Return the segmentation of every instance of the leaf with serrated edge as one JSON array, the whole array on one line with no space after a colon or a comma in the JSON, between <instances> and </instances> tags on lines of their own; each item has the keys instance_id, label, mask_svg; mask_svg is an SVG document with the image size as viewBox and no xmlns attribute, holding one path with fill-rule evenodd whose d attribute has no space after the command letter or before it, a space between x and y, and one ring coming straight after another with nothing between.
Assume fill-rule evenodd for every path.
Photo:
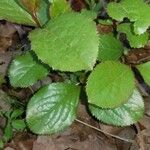
<instances>
[{"instance_id":1,"label":"leaf with serrated edge","mask_svg":"<svg viewBox=\"0 0 150 150\"><path fill-rule=\"evenodd\" d=\"M93 72L91 73L88 79L86 89L89 103L94 104L100 107L105 108L113 108L118 107L122 104L127 102L128 99L131 95L135 87L134 78L134 76L130 68L127 66L119 62L113 61L106 61L102 63L98 65L97 65Z\"/></svg>"},{"instance_id":2,"label":"leaf with serrated edge","mask_svg":"<svg viewBox=\"0 0 150 150\"><path fill-rule=\"evenodd\" d=\"M111 17L116 20L121 21L123 21L124 18L126 18L130 19L130 21L134 22L134 32L137 34L142 34L147 30L150 25L150 10L150 6L144 2L144 0L123 0L119 3L117 3L113 2L108 4L107 11L110 17Z\"/></svg>"},{"instance_id":3,"label":"leaf with serrated edge","mask_svg":"<svg viewBox=\"0 0 150 150\"><path fill-rule=\"evenodd\" d=\"M144 112L144 104L143 99L139 92L136 90L135 90L130 98L128 102L117 108L113 109L103 109L99 107L93 105L89 105L90 112L91 112L93 116L94 116L99 120L100 120L105 123L110 125L121 126L128 126L135 123L140 120L143 116Z\"/></svg>"},{"instance_id":4,"label":"leaf with serrated edge","mask_svg":"<svg viewBox=\"0 0 150 150\"><path fill-rule=\"evenodd\" d=\"M118 24L117 31L121 33L125 33L129 42L131 47L135 48L139 48L144 47L144 46L148 41L149 34L146 32L140 35L137 35L133 33L131 24L129 23L124 23L119 25Z\"/></svg>"},{"instance_id":5,"label":"leaf with serrated edge","mask_svg":"<svg viewBox=\"0 0 150 150\"><path fill-rule=\"evenodd\" d=\"M4 19L8 21L13 22L20 24L30 25L32 26L36 26L36 24L29 13L28 13L19 6L15 1L16 0L0 0L0 20Z\"/></svg>"},{"instance_id":6,"label":"leaf with serrated edge","mask_svg":"<svg viewBox=\"0 0 150 150\"><path fill-rule=\"evenodd\" d=\"M144 79L146 83L148 83L150 86L150 61L148 62L147 62L143 64L138 65L137 67Z\"/></svg>"},{"instance_id":7,"label":"leaf with serrated edge","mask_svg":"<svg viewBox=\"0 0 150 150\"><path fill-rule=\"evenodd\" d=\"M60 131L71 125L75 118L76 118L76 114L79 98L79 89L80 88L75 85L66 83L53 83L42 88L32 97L28 104L27 109L27 113L26 120L29 127L34 133L41 134L52 134Z\"/></svg>"},{"instance_id":8,"label":"leaf with serrated edge","mask_svg":"<svg viewBox=\"0 0 150 150\"><path fill-rule=\"evenodd\" d=\"M32 50L34 50L37 55L42 61L50 66L54 69L56 70L67 71L72 71L72 72L84 70L91 70L95 64L98 53L98 47L99 43L98 41L98 37L95 25L91 18L87 17L86 17L82 14L75 13L71 12L73 13L66 13L61 15L50 21L44 29L40 29L32 31L29 36L30 40L31 40Z\"/></svg>"},{"instance_id":9,"label":"leaf with serrated edge","mask_svg":"<svg viewBox=\"0 0 150 150\"><path fill-rule=\"evenodd\" d=\"M9 69L9 76L10 82L13 87L27 87L32 85L38 81L38 80L42 79L47 76L48 72L48 70L41 64L40 64L33 59L32 55L29 52L24 55L16 57L12 62Z\"/></svg>"},{"instance_id":10,"label":"leaf with serrated edge","mask_svg":"<svg viewBox=\"0 0 150 150\"><path fill-rule=\"evenodd\" d=\"M98 58L100 61L113 60L118 60L121 56L123 52L123 47L120 42L120 41L115 38L112 34L108 34L104 35L100 35L99 53Z\"/></svg>"}]
</instances>

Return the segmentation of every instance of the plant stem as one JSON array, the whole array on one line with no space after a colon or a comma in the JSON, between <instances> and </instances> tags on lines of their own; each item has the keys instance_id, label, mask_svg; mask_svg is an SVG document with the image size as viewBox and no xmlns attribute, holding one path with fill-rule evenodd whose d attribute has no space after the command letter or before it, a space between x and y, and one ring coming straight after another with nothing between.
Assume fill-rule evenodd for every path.
<instances>
[{"instance_id":1,"label":"plant stem","mask_svg":"<svg viewBox=\"0 0 150 150\"><path fill-rule=\"evenodd\" d=\"M91 128L96 130L107 135L117 139L121 140L125 142L132 143L134 143L134 140L128 139L123 138L116 135L111 134L100 129L89 124L82 121L78 119L75 119L76 121Z\"/></svg>"}]
</instances>

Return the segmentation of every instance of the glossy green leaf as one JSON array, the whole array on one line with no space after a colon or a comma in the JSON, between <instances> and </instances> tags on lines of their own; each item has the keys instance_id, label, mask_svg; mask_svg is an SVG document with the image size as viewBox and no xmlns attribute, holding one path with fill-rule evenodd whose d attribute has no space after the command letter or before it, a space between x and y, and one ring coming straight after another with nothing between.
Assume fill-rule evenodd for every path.
<instances>
[{"instance_id":1,"label":"glossy green leaf","mask_svg":"<svg viewBox=\"0 0 150 150\"><path fill-rule=\"evenodd\" d=\"M28 104L27 111L27 118L26 116L27 123L29 127L34 133L41 134L50 134L58 132L64 129L69 126L73 122L76 117L76 113L79 99L79 87L76 86L72 84L62 83L54 83L40 89L31 99Z\"/></svg>"},{"instance_id":2,"label":"glossy green leaf","mask_svg":"<svg viewBox=\"0 0 150 150\"><path fill-rule=\"evenodd\" d=\"M147 30L150 25L150 10L150 6L144 2L144 0L123 0L119 3L117 3L113 2L108 4L107 13L108 11L109 16L116 20L121 21L123 21L124 18L126 18L130 19L130 21L134 22L134 30L136 34L142 34Z\"/></svg>"},{"instance_id":3,"label":"glossy green leaf","mask_svg":"<svg viewBox=\"0 0 150 150\"><path fill-rule=\"evenodd\" d=\"M69 3L65 0L53 0L51 1L50 14L52 18L54 18L66 12L70 12L71 10Z\"/></svg>"},{"instance_id":4,"label":"glossy green leaf","mask_svg":"<svg viewBox=\"0 0 150 150\"><path fill-rule=\"evenodd\" d=\"M26 125L24 120L12 120L12 124L11 122L13 128L17 130L21 130L25 129Z\"/></svg>"},{"instance_id":5,"label":"glossy green leaf","mask_svg":"<svg viewBox=\"0 0 150 150\"><path fill-rule=\"evenodd\" d=\"M13 87L27 87L32 85L38 81L39 80L47 76L48 72L48 70L42 65L35 61L30 53L26 53L25 55L19 56L14 59L11 64L9 70L9 76L10 82Z\"/></svg>"},{"instance_id":6,"label":"glossy green leaf","mask_svg":"<svg viewBox=\"0 0 150 150\"><path fill-rule=\"evenodd\" d=\"M127 23L122 24L118 25L117 30L119 31L117 32L124 33L125 33L127 38L129 42L131 47L136 48L144 47L147 42L148 42L148 38L149 34L146 32L140 35L137 35L133 33L131 24Z\"/></svg>"},{"instance_id":7,"label":"glossy green leaf","mask_svg":"<svg viewBox=\"0 0 150 150\"><path fill-rule=\"evenodd\" d=\"M91 70L95 64L98 53L98 47L99 43L98 41L98 37L95 25L91 18L87 17L81 13L81 14L76 13L71 12L73 13L67 13L63 14L56 18L50 21L44 29L38 29L31 32L29 37L31 41L32 48L40 59L45 63L52 67L54 69L64 71L72 71L72 72L84 70Z\"/></svg>"},{"instance_id":8,"label":"glossy green leaf","mask_svg":"<svg viewBox=\"0 0 150 150\"><path fill-rule=\"evenodd\" d=\"M89 105L90 112L91 112L93 116L94 116L99 120L107 124L118 126L128 126L135 123L141 119L143 117L144 113L144 104L143 99L139 92L136 90L135 90L127 103L124 104L117 108L113 109L103 109L99 107L91 105Z\"/></svg>"},{"instance_id":9,"label":"glossy green leaf","mask_svg":"<svg viewBox=\"0 0 150 150\"><path fill-rule=\"evenodd\" d=\"M96 105L103 108L114 108L119 106L124 103L126 103L128 99L131 95L132 94L135 87L134 78L134 76L130 68L127 66L119 62L111 61L106 61L102 63L98 65L97 65L93 72L91 73L88 79L86 89L88 97L88 102Z\"/></svg>"},{"instance_id":10,"label":"glossy green leaf","mask_svg":"<svg viewBox=\"0 0 150 150\"><path fill-rule=\"evenodd\" d=\"M123 46L122 46L120 41L115 38L112 34L108 34L104 35L100 35L99 53L98 58L100 61L113 60L118 60L121 56L123 52Z\"/></svg>"},{"instance_id":11,"label":"glossy green leaf","mask_svg":"<svg viewBox=\"0 0 150 150\"><path fill-rule=\"evenodd\" d=\"M143 64L138 65L137 67L144 79L146 83L148 83L150 86L150 61L148 62L147 62Z\"/></svg>"},{"instance_id":12,"label":"glossy green leaf","mask_svg":"<svg viewBox=\"0 0 150 150\"><path fill-rule=\"evenodd\" d=\"M30 14L28 13L17 4L15 0L0 0L0 20L4 19L6 20L20 24L30 25L32 26L36 26L36 25Z\"/></svg>"}]
</instances>

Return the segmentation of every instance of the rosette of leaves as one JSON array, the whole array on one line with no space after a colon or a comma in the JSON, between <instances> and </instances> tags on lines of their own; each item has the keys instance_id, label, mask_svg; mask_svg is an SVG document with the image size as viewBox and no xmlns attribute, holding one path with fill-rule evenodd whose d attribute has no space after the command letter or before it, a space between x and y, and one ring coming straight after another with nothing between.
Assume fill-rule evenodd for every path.
<instances>
[{"instance_id":1,"label":"rosette of leaves","mask_svg":"<svg viewBox=\"0 0 150 150\"><path fill-rule=\"evenodd\" d=\"M92 115L105 123L120 126L126 126L137 122L143 115L144 106L141 95L136 89L134 76L131 67L120 62L120 59L123 53L124 49L122 44L114 33L106 35L98 35L93 15L90 11L83 11L80 13L71 12L66 2L57 0L52 2L51 8L50 10L52 14L52 19L45 24L42 28L37 28L29 33L29 38L31 42L31 48L37 57L34 57L28 52L24 55L16 57L12 62L9 69L9 77L11 85L15 87L25 87L32 86L33 84L47 76L48 71L44 64L46 64L54 70L58 70L64 73L75 73L79 71L85 71L84 76L86 81L87 76L86 72L88 71L89 75L86 83L86 92L90 110ZM40 88L31 98L27 106L26 121L32 132L39 134L51 134L59 132L69 126L77 118L76 113L80 96L80 87L71 82L67 83L69 81L62 83L53 83ZM123 10L118 7L118 3L111 3L108 7L108 13L115 8L120 12L121 19L114 16L118 14L114 13L111 17L119 21L122 21L124 17L128 17L135 24L120 24L117 28L117 32L126 34L131 47L138 47L142 46L146 43L148 35L145 32L149 25L147 23L143 26L139 26L139 21L138 24L136 18L130 18L130 13L123 16ZM31 16L34 21L35 21L32 11L39 10L40 7L36 0L30 1L26 0L22 0L22 3L17 3L23 10ZM128 7L129 0L125 0L121 2L123 7ZM146 5L147 10L147 4L138 0L137 6L141 3L142 7ZM147 66L139 66L139 71L143 72L143 68L147 68ZM137 39L140 37L141 41L138 44ZM62 3L59 9L55 7ZM143 74L146 81L148 77ZM4 19L8 19L4 15Z\"/></svg>"}]
</instances>

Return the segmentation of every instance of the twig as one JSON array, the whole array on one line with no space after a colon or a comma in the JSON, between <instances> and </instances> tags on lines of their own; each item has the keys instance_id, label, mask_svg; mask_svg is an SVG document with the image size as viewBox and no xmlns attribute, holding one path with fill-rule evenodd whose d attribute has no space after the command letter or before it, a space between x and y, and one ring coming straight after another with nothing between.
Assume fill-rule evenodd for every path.
<instances>
[{"instance_id":1,"label":"twig","mask_svg":"<svg viewBox=\"0 0 150 150\"><path fill-rule=\"evenodd\" d=\"M140 150L144 150L145 149L144 146L145 145L142 133L141 134L141 130L138 123L136 124L135 125L135 126L138 132L137 137L137 142L140 148Z\"/></svg>"},{"instance_id":2,"label":"twig","mask_svg":"<svg viewBox=\"0 0 150 150\"><path fill-rule=\"evenodd\" d=\"M100 132L110 136L117 139L121 140L125 142L132 143L134 143L134 140L128 139L123 138L116 135L111 134L100 129L89 124L82 121L78 119L75 119L76 121L91 128L96 130Z\"/></svg>"}]
</instances>

